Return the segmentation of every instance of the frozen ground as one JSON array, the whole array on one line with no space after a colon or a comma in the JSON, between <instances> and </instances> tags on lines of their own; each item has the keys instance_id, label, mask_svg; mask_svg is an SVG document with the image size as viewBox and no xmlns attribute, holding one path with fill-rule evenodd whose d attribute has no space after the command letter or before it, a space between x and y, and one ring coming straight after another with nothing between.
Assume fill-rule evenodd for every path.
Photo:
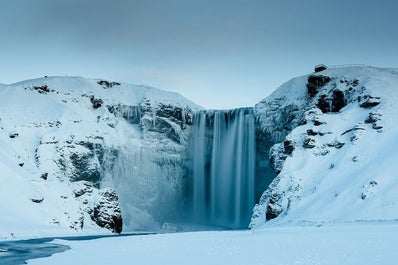
<instances>
[{"instance_id":1,"label":"frozen ground","mask_svg":"<svg viewBox=\"0 0 398 265\"><path fill-rule=\"evenodd\" d=\"M207 264L276 265L292 264L297 265L334 264L338 265L347 264L353 265L358 264L379 264L388 265L397 264L398 258L398 222L375 222L371 223L360 223L338 224L320 226L280 227L267 227L253 231L192 232L188 233L163 234L139 236L108 238L103 238L90 241L75 241L55 240L55 243L70 245L71 250L45 258L28 261L30 265L63 264L157 264Z\"/></svg>"}]
</instances>

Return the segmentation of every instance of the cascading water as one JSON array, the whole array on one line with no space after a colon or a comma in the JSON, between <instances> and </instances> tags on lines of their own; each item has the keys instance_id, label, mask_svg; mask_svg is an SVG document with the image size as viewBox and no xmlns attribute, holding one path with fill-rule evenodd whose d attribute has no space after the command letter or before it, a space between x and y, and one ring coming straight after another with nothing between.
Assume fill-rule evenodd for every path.
<instances>
[{"instance_id":1,"label":"cascading water","mask_svg":"<svg viewBox=\"0 0 398 265\"><path fill-rule=\"evenodd\" d=\"M194 115L190 151L191 164L189 177L191 206L193 219L198 222L232 228L246 228L249 223L255 199L255 158L256 150L254 117L252 108L242 108L229 111L200 111Z\"/></svg>"}]
</instances>

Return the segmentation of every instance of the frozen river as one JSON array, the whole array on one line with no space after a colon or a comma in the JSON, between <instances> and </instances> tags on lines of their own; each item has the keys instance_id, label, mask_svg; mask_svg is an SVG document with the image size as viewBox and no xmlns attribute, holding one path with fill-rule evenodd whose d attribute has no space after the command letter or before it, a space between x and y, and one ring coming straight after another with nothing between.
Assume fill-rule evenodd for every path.
<instances>
[{"instance_id":1,"label":"frozen river","mask_svg":"<svg viewBox=\"0 0 398 265\"><path fill-rule=\"evenodd\" d=\"M148 233L135 233L133 234L111 235L80 236L70 237L53 237L33 239L24 240L6 241L0 241L0 265L15 265L26 264L26 260L48 257L56 253L59 253L70 249L69 245L63 244L53 243L52 241L56 239L65 240L64 242L73 241L85 241L108 237L119 237L135 235L142 235Z\"/></svg>"}]
</instances>

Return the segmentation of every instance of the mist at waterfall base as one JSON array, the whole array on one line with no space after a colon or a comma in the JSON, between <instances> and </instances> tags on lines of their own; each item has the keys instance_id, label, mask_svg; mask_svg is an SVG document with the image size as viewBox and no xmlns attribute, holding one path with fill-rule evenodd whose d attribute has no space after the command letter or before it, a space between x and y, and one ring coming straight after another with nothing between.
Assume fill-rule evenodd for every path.
<instances>
[{"instance_id":1,"label":"mist at waterfall base","mask_svg":"<svg viewBox=\"0 0 398 265\"><path fill-rule=\"evenodd\" d=\"M255 163L256 149L254 116L252 108L241 108L228 111L201 111L195 114L193 118L192 134L189 149L190 165L189 170L188 188L189 208L193 222L235 229L247 228L249 223L255 201Z\"/></svg>"}]
</instances>

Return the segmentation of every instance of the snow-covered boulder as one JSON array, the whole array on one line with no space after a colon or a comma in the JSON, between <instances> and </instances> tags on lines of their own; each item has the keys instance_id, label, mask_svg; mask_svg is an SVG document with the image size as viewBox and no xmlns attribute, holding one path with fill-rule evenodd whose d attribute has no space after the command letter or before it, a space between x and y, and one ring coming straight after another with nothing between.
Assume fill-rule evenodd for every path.
<instances>
[{"instance_id":1,"label":"snow-covered boulder","mask_svg":"<svg viewBox=\"0 0 398 265\"><path fill-rule=\"evenodd\" d=\"M327 66L323 64L318 64L320 65L316 65L314 68L315 73L316 72L320 72L327 69Z\"/></svg>"},{"instance_id":2,"label":"snow-covered boulder","mask_svg":"<svg viewBox=\"0 0 398 265\"><path fill-rule=\"evenodd\" d=\"M272 182L255 207L251 223L252 228L260 226L269 221L274 224L307 222L312 223L365 220L396 220L398 216L398 179L396 178L398 155L396 148L398 144L398 115L397 100L398 72L390 69L361 66L324 69L321 73L313 74L294 79L285 84L257 106L263 129L268 132L274 145L270 150L270 160L272 167L278 175ZM289 116L284 115L278 116L278 113L285 113L286 106L296 106ZM284 124L291 126L280 126Z\"/></svg>"}]
</instances>

